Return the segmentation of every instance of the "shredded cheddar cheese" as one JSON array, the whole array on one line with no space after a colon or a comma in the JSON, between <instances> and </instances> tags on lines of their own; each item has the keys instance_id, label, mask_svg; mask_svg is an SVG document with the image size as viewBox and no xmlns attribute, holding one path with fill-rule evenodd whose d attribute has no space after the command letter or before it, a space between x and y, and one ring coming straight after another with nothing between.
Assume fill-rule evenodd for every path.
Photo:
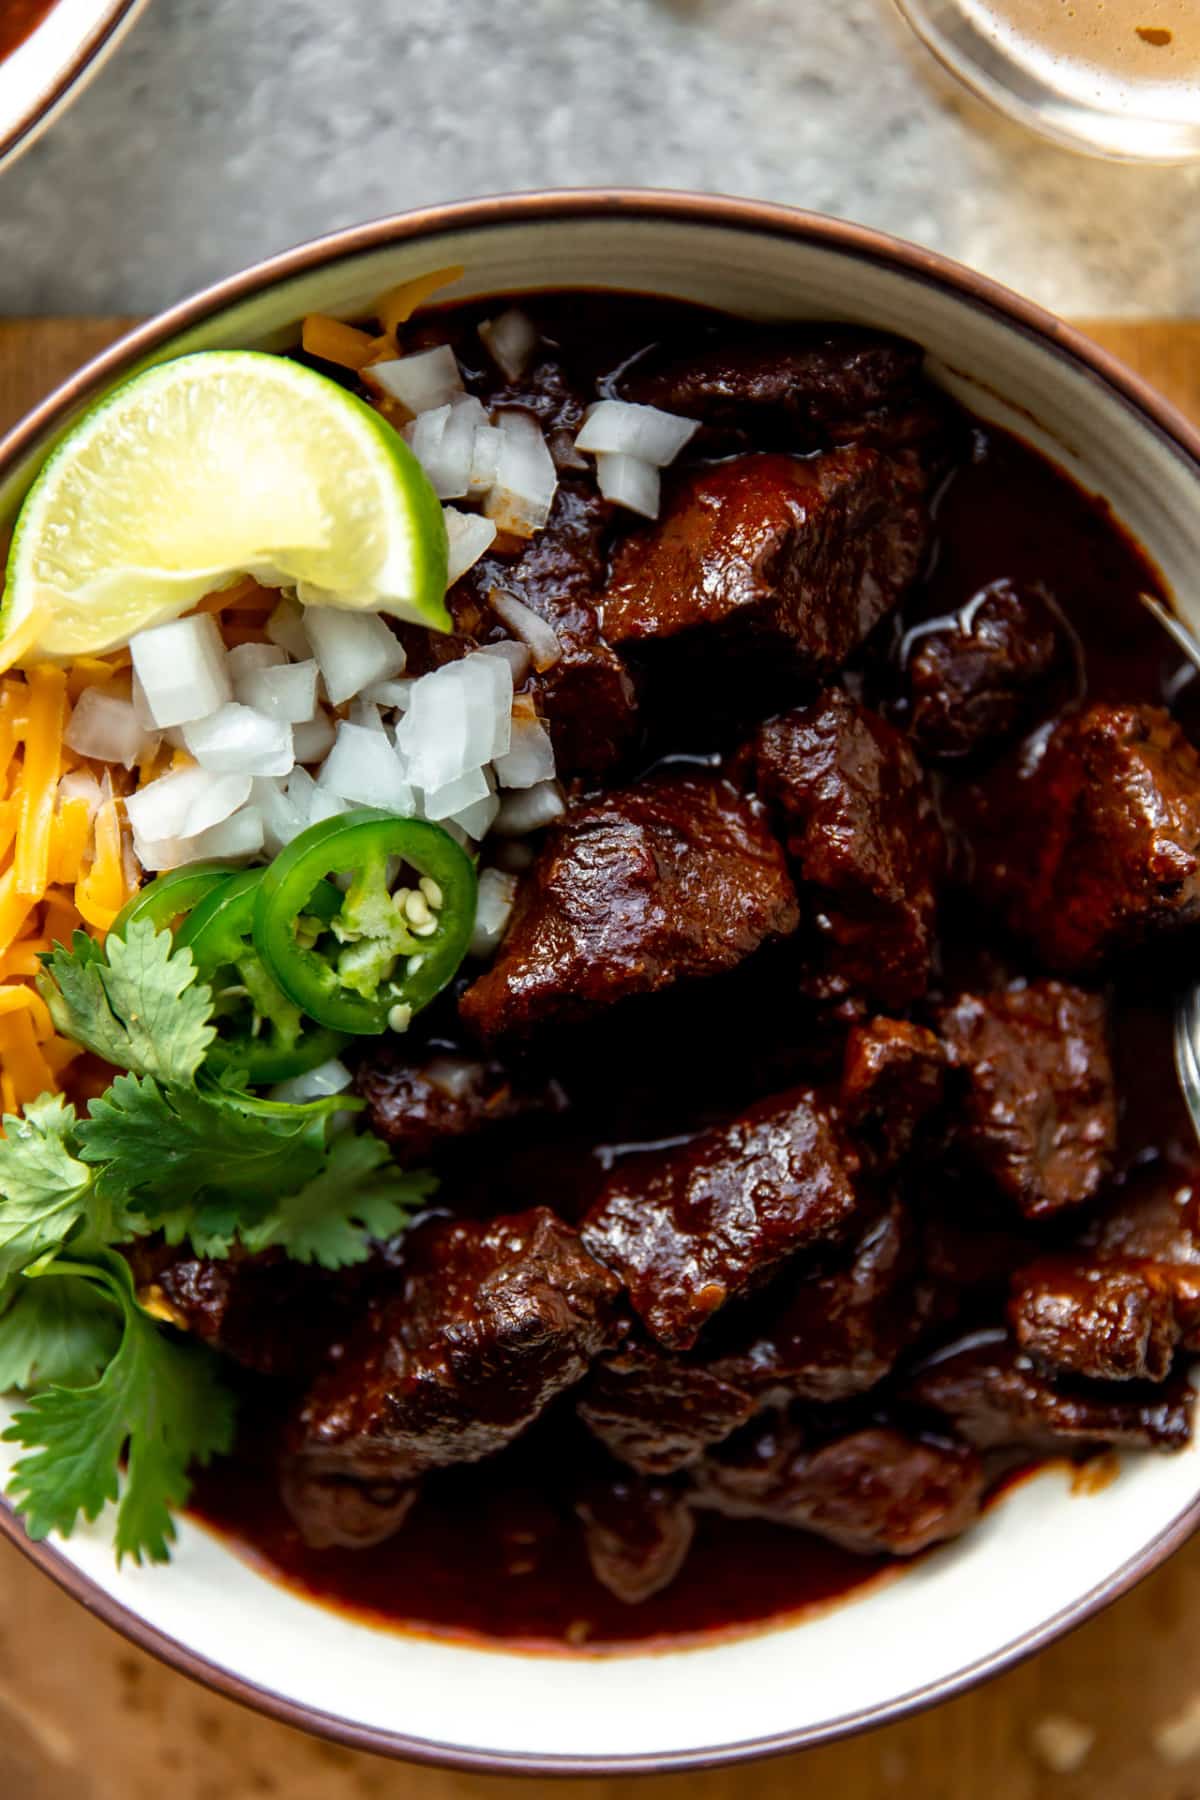
<instances>
[{"instance_id":1,"label":"shredded cheddar cheese","mask_svg":"<svg viewBox=\"0 0 1200 1800\"><path fill-rule=\"evenodd\" d=\"M375 344L369 333L327 315L313 314L305 317L302 327L302 346L305 352L327 362L357 371L365 366L375 352Z\"/></svg>"}]
</instances>

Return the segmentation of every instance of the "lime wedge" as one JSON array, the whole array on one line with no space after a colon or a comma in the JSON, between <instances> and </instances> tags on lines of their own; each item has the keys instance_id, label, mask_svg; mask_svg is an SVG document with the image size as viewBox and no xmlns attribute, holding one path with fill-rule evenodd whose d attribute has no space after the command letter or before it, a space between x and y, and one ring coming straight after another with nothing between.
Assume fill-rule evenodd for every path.
<instances>
[{"instance_id":1,"label":"lime wedge","mask_svg":"<svg viewBox=\"0 0 1200 1800\"><path fill-rule=\"evenodd\" d=\"M248 572L273 585L294 585L305 603L377 610L442 630L451 625L444 605L448 543L440 504L422 468L395 430L371 408L331 380L281 356L237 351L193 354L138 374L91 410L54 451L25 500L14 533L0 618L0 665L7 645L20 644L20 655L66 656L100 652L185 611L214 590Z\"/></svg>"}]
</instances>

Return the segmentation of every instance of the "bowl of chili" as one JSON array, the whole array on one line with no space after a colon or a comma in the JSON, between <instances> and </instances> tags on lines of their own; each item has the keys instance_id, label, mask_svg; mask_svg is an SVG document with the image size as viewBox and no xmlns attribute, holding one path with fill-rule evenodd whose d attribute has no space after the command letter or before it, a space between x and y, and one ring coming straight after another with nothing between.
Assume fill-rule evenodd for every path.
<instances>
[{"instance_id":1,"label":"bowl of chili","mask_svg":"<svg viewBox=\"0 0 1200 1800\"><path fill-rule=\"evenodd\" d=\"M1157 1565L1200 1521L1200 1453L1194 1446L1169 1459L1133 1459L1101 1491L1073 1496L1069 1470L1054 1464L1008 1489L969 1536L926 1555L903 1575L881 1570L841 1597L813 1586L806 1601L749 1629L715 1609L705 1627L669 1637L570 1649L462 1629L384 1632L365 1592L336 1607L314 1605L299 1583L271 1583L218 1532L187 1518L169 1571L117 1568L101 1533L30 1544L5 1508L0 1525L53 1578L129 1636L188 1674L290 1723L381 1753L498 1772L614 1773L702 1766L828 1741L954 1694L1077 1624ZM566 290L639 292L714 308L757 322L828 318L917 341L935 382L986 425L1015 434L1112 507L1162 589L1184 596L1200 550L1200 436L1124 367L1055 319L984 278L876 232L767 205L689 195L598 191L501 198L403 215L307 245L216 286L127 337L68 382L0 445L0 514L15 505L55 438L73 417L137 365L218 346L288 349L305 312L360 318L380 291L450 264L463 267L454 300ZM349 992L320 948L329 876L352 863L366 903L389 858L402 857L446 895L446 969L456 963L472 910L471 881L442 833L423 843L416 823L354 812L247 877L193 869L134 900L189 935L214 984L245 989L245 969L269 969L283 996L335 1042L378 1028L378 997ZM265 1011L275 1030L263 1054L288 1056L288 1013ZM446 973L432 961L414 971L414 1004ZM234 991L228 1017L234 1059L245 1058ZM772 1572L747 1560L741 1578L768 1592Z\"/></svg>"}]
</instances>

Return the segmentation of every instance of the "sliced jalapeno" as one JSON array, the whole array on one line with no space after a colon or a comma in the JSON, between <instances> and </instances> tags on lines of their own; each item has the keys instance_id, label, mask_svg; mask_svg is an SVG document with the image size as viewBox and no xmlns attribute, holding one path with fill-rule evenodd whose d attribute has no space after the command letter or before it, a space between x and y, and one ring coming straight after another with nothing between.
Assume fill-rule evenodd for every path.
<instances>
[{"instance_id":1,"label":"sliced jalapeno","mask_svg":"<svg viewBox=\"0 0 1200 1800\"><path fill-rule=\"evenodd\" d=\"M255 867L230 876L194 909L176 934L176 943L191 948L201 978L213 989L218 1036L206 1058L213 1069L232 1068L244 1071L251 1085L273 1083L301 1074L336 1055L346 1041L343 1035L311 1023L275 982L253 942L255 900L265 871ZM341 895L330 884L320 884L310 900L313 935L341 904Z\"/></svg>"},{"instance_id":2,"label":"sliced jalapeno","mask_svg":"<svg viewBox=\"0 0 1200 1800\"><path fill-rule=\"evenodd\" d=\"M401 1029L448 984L466 955L476 910L476 876L470 857L448 833L435 824L364 808L321 822L294 839L264 872L255 905L254 942L279 986L307 1015L333 1030L365 1035ZM314 896L334 874L349 880L339 907L313 938Z\"/></svg>"},{"instance_id":3,"label":"sliced jalapeno","mask_svg":"<svg viewBox=\"0 0 1200 1800\"><path fill-rule=\"evenodd\" d=\"M158 930L176 930L182 921L219 886L239 872L234 866L210 861L186 865L158 876L130 898L110 926L110 934L121 936L132 921L148 921Z\"/></svg>"}]
</instances>

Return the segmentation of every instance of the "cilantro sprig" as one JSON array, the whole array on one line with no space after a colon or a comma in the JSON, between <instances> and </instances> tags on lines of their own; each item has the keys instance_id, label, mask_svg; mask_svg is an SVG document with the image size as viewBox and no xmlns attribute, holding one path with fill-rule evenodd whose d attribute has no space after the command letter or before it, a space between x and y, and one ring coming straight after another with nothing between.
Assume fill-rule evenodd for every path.
<instances>
[{"instance_id":1,"label":"cilantro sprig","mask_svg":"<svg viewBox=\"0 0 1200 1800\"><path fill-rule=\"evenodd\" d=\"M398 1171L373 1135L332 1130L333 1115L361 1107L345 1097L287 1106L255 1097L230 1073L216 1080L204 1065L214 1037L212 992L199 980L191 953L146 922L136 922L102 947L82 933L47 955L38 984L57 1028L123 1071L81 1117L60 1097L42 1096L18 1118L5 1117L0 1145L0 1390L19 1388L31 1397L3 1436L24 1447L7 1488L32 1537L63 1531L117 1499L116 1554L161 1561L174 1535L170 1512L188 1497L188 1468L230 1447L234 1409L213 1353L164 1327L140 1308L130 1268L118 1247L154 1231L207 1257L273 1249L332 1270L366 1259L372 1241L399 1233L432 1192L433 1177Z\"/></svg>"}]
</instances>

